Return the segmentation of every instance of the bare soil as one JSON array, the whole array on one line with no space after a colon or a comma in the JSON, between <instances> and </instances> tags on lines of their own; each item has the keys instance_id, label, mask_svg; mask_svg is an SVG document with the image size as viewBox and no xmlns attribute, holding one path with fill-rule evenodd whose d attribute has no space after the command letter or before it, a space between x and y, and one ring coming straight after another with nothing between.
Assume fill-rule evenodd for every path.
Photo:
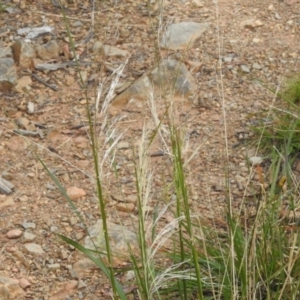
<instances>
[{"instance_id":1,"label":"bare soil","mask_svg":"<svg viewBox=\"0 0 300 300\"><path fill-rule=\"evenodd\" d=\"M181 52L186 60L203 63L197 72L191 71L199 86L199 96L188 106L182 107L178 117L185 142L183 149L191 209L208 222L223 222L226 208L225 181L229 178L235 210L240 208L249 174L245 156L247 140L251 137L250 122L258 118L256 114L268 110L275 97L268 89L276 89L287 75L299 72L300 21L299 17L300 5L298 1L225 0L215 1L202 0L203 6L199 7L189 1L173 0L166 4L162 17L163 27L171 22L190 21L210 23L211 27L196 43L191 49ZM32 285L26 289L26 299L50 299L55 285L78 279L72 277L71 266L77 260L74 249L60 241L53 232L58 232L79 241L84 237L84 231L65 200L33 153L35 151L66 188L74 186L84 190L86 195L75 201L87 225L94 224L100 216L96 194L94 169L88 129L77 125L87 125L86 101L75 66L51 72L37 72L38 75L59 87L57 93L34 79L30 90L25 93L0 94L0 170L3 177L15 185L14 192L10 196L15 204L0 210L0 270L12 278L27 278ZM91 63L79 68L89 81L88 95L92 105L96 100L99 83L106 89L111 81L111 73L103 68L103 64L92 52L93 43L98 40L131 52L130 57L120 81L135 80L155 64L157 57L155 49L157 16L150 17L143 12L145 7L141 1L123 0L115 4L104 1L96 1L94 20L94 35L85 45L82 41L92 28L92 7L89 0L71 4L64 4L75 43L82 43L82 47L76 47L82 61ZM128 142L129 147L117 151L115 161L119 175L116 179L109 156L104 162L102 171L109 221L116 223L121 222L132 229L132 220L137 220L138 212L135 205L132 211L123 212L118 208L121 192L129 199L136 196L133 147L137 146L141 140L142 128L145 120L151 120L151 115L146 106L143 112L125 111L116 116L107 115L107 122L123 134L119 142ZM25 27L47 24L55 27L55 35L51 37L57 40L62 47L67 44L68 36L60 8L53 6L51 1L3 1L9 5L16 5L20 13L0 13L0 28L11 28L0 36L5 45L10 46L17 35L16 30ZM151 157L151 169L155 169L153 191L149 205L150 214L156 205L162 206L173 194L165 191L165 185L171 182L171 163L169 155ZM108 299L110 288L100 271L86 273L81 280L85 286L76 289L72 296L52 299ZM7 232L13 229L24 229L24 221L35 223L35 228L27 229L37 236L33 242L43 247L45 255L41 256L25 253L23 238L13 239L7 237ZM21 117L41 125L46 137L27 137L27 141L13 132L16 127L16 119ZM165 144L158 138L149 153L166 150ZM242 26L241 22L250 19L259 21L254 29ZM38 108L32 115L27 112L27 102L34 102ZM105 144L99 151L101 162L109 144ZM226 149L225 136L228 142L229 170L226 166ZM26 264L15 256L16 250L24 254ZM111 58L107 60L117 65L122 63L124 59ZM59 269L50 271L48 264L60 263ZM161 49L160 56L166 57L172 53ZM34 43L43 43L48 37L38 38ZM107 125L103 130L107 134L111 131ZM242 66L249 67L249 73L242 70ZM259 183L255 172L252 181ZM100 133L101 121L96 128Z\"/></svg>"}]
</instances>

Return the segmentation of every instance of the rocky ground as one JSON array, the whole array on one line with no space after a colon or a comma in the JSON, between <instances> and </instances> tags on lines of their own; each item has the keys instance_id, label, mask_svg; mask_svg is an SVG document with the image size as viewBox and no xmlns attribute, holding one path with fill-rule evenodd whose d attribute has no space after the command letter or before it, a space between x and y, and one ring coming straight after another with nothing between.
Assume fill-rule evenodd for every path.
<instances>
[{"instance_id":1,"label":"rocky ground","mask_svg":"<svg viewBox=\"0 0 300 300\"><path fill-rule=\"evenodd\" d=\"M58 239L54 233L64 234L78 241L88 243L83 226L33 153L38 154L60 181L76 204L85 223L97 232L100 215L96 195L92 154L88 134L85 96L78 74L78 67L86 85L91 112L96 118L96 131L101 143L99 151L104 188L111 228L119 251L123 251L122 237L124 233L117 224L125 224L129 239L135 238L133 225L138 215L135 183L133 150L141 144L143 126L146 122L150 131L155 128L155 116L163 117L164 103L174 99L174 122L181 126L185 143L183 150L192 211L210 222L224 219L226 167L224 163L226 155L225 130L228 138L229 176L235 209L239 209L242 198L256 191L245 189L249 174L245 153L247 149L245 142L251 135L249 125L258 118L257 113L265 111L276 101L268 89L276 89L285 77L299 71L299 14L300 4L298 0L276 1L245 0L241 1L175 0L166 2L163 10L153 2L149 11L143 1L96 1L94 11L90 1L70 1L64 5L80 66L74 62L68 30L57 1L4 1L5 9L0 15L0 168L2 178L0 200L0 299L108 299L110 290L108 283L92 265L77 254L75 250ZM152 193L146 208L150 217L155 206L161 207L174 196L164 188L171 179L167 137L162 129L162 136L158 137L149 150L149 168L154 171ZM28 33L19 29L45 27L51 31L32 37ZM119 81L111 95L108 88L116 76L115 70L123 68ZM117 179L111 165L110 144L114 146ZM257 155L250 146L248 155L253 161ZM152 92L157 114L149 102ZM165 67L164 72L156 66L159 59ZM188 32L194 33L187 41L181 40L182 36L188 37ZM163 222L170 222L171 215L165 214ZM161 85L166 86L166 94L162 94ZM252 181L259 183L255 172ZM116 264L125 263L126 259L120 259ZM222 107L226 109L226 124ZM101 98L96 92L102 88ZM173 87L170 79L177 80Z\"/></svg>"}]
</instances>

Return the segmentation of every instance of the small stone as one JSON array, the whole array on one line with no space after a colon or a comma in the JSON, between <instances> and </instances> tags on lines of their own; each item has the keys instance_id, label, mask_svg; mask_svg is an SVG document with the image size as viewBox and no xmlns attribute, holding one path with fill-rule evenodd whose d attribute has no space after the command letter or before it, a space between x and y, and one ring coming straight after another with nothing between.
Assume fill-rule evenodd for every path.
<instances>
[{"instance_id":1,"label":"small stone","mask_svg":"<svg viewBox=\"0 0 300 300\"><path fill-rule=\"evenodd\" d=\"M33 61L36 56L36 53L34 48L28 43L23 40L18 40L12 45L13 57L16 64L18 66L22 69L33 69L34 67Z\"/></svg>"},{"instance_id":2,"label":"small stone","mask_svg":"<svg viewBox=\"0 0 300 300\"><path fill-rule=\"evenodd\" d=\"M78 289L81 289L86 288L86 285L83 280L79 280L78 283Z\"/></svg>"},{"instance_id":3,"label":"small stone","mask_svg":"<svg viewBox=\"0 0 300 300\"><path fill-rule=\"evenodd\" d=\"M127 29L121 29L120 32L120 36L123 38L128 38L130 35L130 31Z\"/></svg>"},{"instance_id":4,"label":"small stone","mask_svg":"<svg viewBox=\"0 0 300 300\"><path fill-rule=\"evenodd\" d=\"M137 203L137 195L132 194L126 197L126 202L129 203L133 203L133 204Z\"/></svg>"},{"instance_id":5,"label":"small stone","mask_svg":"<svg viewBox=\"0 0 300 300\"><path fill-rule=\"evenodd\" d=\"M241 67L242 71L246 73L250 73L250 69L245 65L241 65Z\"/></svg>"},{"instance_id":6,"label":"small stone","mask_svg":"<svg viewBox=\"0 0 300 300\"><path fill-rule=\"evenodd\" d=\"M276 18L274 19L280 20L281 18L279 14L277 13L275 13L274 17Z\"/></svg>"},{"instance_id":7,"label":"small stone","mask_svg":"<svg viewBox=\"0 0 300 300\"><path fill-rule=\"evenodd\" d=\"M103 43L99 41L96 41L93 46L93 52L96 53L100 53L103 46Z\"/></svg>"},{"instance_id":8,"label":"small stone","mask_svg":"<svg viewBox=\"0 0 300 300\"><path fill-rule=\"evenodd\" d=\"M86 192L84 190L74 186L73 187L69 187L67 190L67 194L71 200L76 200L86 195Z\"/></svg>"},{"instance_id":9,"label":"small stone","mask_svg":"<svg viewBox=\"0 0 300 300\"><path fill-rule=\"evenodd\" d=\"M68 257L69 256L67 251L63 249L61 250L60 251L60 258L64 260L66 260Z\"/></svg>"},{"instance_id":10,"label":"small stone","mask_svg":"<svg viewBox=\"0 0 300 300\"><path fill-rule=\"evenodd\" d=\"M257 63L253 63L252 68L254 69L261 70L262 68L262 66L261 65Z\"/></svg>"},{"instance_id":11,"label":"small stone","mask_svg":"<svg viewBox=\"0 0 300 300\"><path fill-rule=\"evenodd\" d=\"M6 234L9 239L14 239L18 238L22 235L23 231L18 229L15 229L8 231L7 234Z\"/></svg>"},{"instance_id":12,"label":"small stone","mask_svg":"<svg viewBox=\"0 0 300 300\"><path fill-rule=\"evenodd\" d=\"M224 62L228 63L232 62L233 58L232 56L226 56L228 57L224 57L223 60Z\"/></svg>"},{"instance_id":13,"label":"small stone","mask_svg":"<svg viewBox=\"0 0 300 300\"><path fill-rule=\"evenodd\" d=\"M117 149L121 150L122 149L127 149L131 146L130 145L128 142L122 141L117 144Z\"/></svg>"},{"instance_id":14,"label":"small stone","mask_svg":"<svg viewBox=\"0 0 300 300\"><path fill-rule=\"evenodd\" d=\"M31 284L26 278L21 278L20 280L19 278L19 283L20 287L24 290L32 285Z\"/></svg>"},{"instance_id":15,"label":"small stone","mask_svg":"<svg viewBox=\"0 0 300 300\"><path fill-rule=\"evenodd\" d=\"M68 75L66 75L65 78L65 82L67 86L70 86L74 84L75 83L75 79L74 76Z\"/></svg>"},{"instance_id":16,"label":"small stone","mask_svg":"<svg viewBox=\"0 0 300 300\"><path fill-rule=\"evenodd\" d=\"M73 24L74 27L79 27L83 26L83 23L80 21L75 21Z\"/></svg>"},{"instance_id":17,"label":"small stone","mask_svg":"<svg viewBox=\"0 0 300 300\"><path fill-rule=\"evenodd\" d=\"M116 206L116 207L118 211L127 212L132 212L134 210L135 206L133 203L127 203L129 204L123 203L118 203Z\"/></svg>"},{"instance_id":18,"label":"small stone","mask_svg":"<svg viewBox=\"0 0 300 300\"><path fill-rule=\"evenodd\" d=\"M255 27L254 22L255 24L255 19L248 19L243 21L240 23L241 28L242 27L249 28L249 29L253 29Z\"/></svg>"},{"instance_id":19,"label":"small stone","mask_svg":"<svg viewBox=\"0 0 300 300\"><path fill-rule=\"evenodd\" d=\"M202 1L198 0L192 0L192 4L194 4L196 6L202 8L200 7L204 7L204 3Z\"/></svg>"},{"instance_id":20,"label":"small stone","mask_svg":"<svg viewBox=\"0 0 300 300\"><path fill-rule=\"evenodd\" d=\"M124 57L128 56L129 52L125 50L120 49L116 47L108 45L103 45L102 49L105 56L114 57L112 56L120 57Z\"/></svg>"},{"instance_id":21,"label":"small stone","mask_svg":"<svg viewBox=\"0 0 300 300\"><path fill-rule=\"evenodd\" d=\"M30 86L32 83L31 77L27 76L22 76L24 77L21 77L18 81L17 85L15 87L16 91L18 91L20 93L28 93L28 88L29 90Z\"/></svg>"},{"instance_id":22,"label":"small stone","mask_svg":"<svg viewBox=\"0 0 300 300\"><path fill-rule=\"evenodd\" d=\"M32 254L36 254L41 255L45 253L41 247L40 245L33 243L28 243L24 245L24 246L28 253Z\"/></svg>"},{"instance_id":23,"label":"small stone","mask_svg":"<svg viewBox=\"0 0 300 300\"><path fill-rule=\"evenodd\" d=\"M261 157L256 157L254 156L249 158L250 163L254 166L261 164L263 162L263 158Z\"/></svg>"},{"instance_id":24,"label":"small stone","mask_svg":"<svg viewBox=\"0 0 300 300\"><path fill-rule=\"evenodd\" d=\"M45 44L38 46L36 49L38 56L43 60L48 60L56 58L60 57L59 56L59 47L58 43L54 40L51 40Z\"/></svg>"},{"instance_id":25,"label":"small stone","mask_svg":"<svg viewBox=\"0 0 300 300\"><path fill-rule=\"evenodd\" d=\"M134 279L135 277L135 272L132 270L126 272L125 273L122 279L123 279L123 282L128 282Z\"/></svg>"},{"instance_id":26,"label":"small stone","mask_svg":"<svg viewBox=\"0 0 300 300\"><path fill-rule=\"evenodd\" d=\"M24 221L22 224L23 228L26 229L35 229L36 228L36 224L32 222L30 222Z\"/></svg>"},{"instance_id":27,"label":"small stone","mask_svg":"<svg viewBox=\"0 0 300 300\"><path fill-rule=\"evenodd\" d=\"M11 91L18 81L18 78L17 69L12 58L0 58L0 91L5 92Z\"/></svg>"},{"instance_id":28,"label":"small stone","mask_svg":"<svg viewBox=\"0 0 300 300\"><path fill-rule=\"evenodd\" d=\"M258 38L253 38L252 42L255 43L259 43L260 41L260 39Z\"/></svg>"},{"instance_id":29,"label":"small stone","mask_svg":"<svg viewBox=\"0 0 300 300\"><path fill-rule=\"evenodd\" d=\"M260 20L256 20L255 23L255 27L259 27L263 26L263 24Z\"/></svg>"},{"instance_id":30,"label":"small stone","mask_svg":"<svg viewBox=\"0 0 300 300\"><path fill-rule=\"evenodd\" d=\"M58 227L54 225L51 225L50 227L50 231L53 232L57 232L58 231Z\"/></svg>"},{"instance_id":31,"label":"small stone","mask_svg":"<svg viewBox=\"0 0 300 300\"><path fill-rule=\"evenodd\" d=\"M27 195L23 195L19 197L18 200L20 200L22 202L27 202L28 200L28 196Z\"/></svg>"},{"instance_id":32,"label":"small stone","mask_svg":"<svg viewBox=\"0 0 300 300\"><path fill-rule=\"evenodd\" d=\"M32 242L36 237L36 235L29 232L25 231L23 237L23 242Z\"/></svg>"},{"instance_id":33,"label":"small stone","mask_svg":"<svg viewBox=\"0 0 300 300\"><path fill-rule=\"evenodd\" d=\"M179 22L181 23L176 23L172 24L167 28L165 33L163 34L160 42L160 46L167 49L174 50L192 48L194 43L205 31L209 29L209 23L183 22Z\"/></svg>"},{"instance_id":34,"label":"small stone","mask_svg":"<svg viewBox=\"0 0 300 300\"><path fill-rule=\"evenodd\" d=\"M78 221L78 220L77 216L74 216L70 217L69 221L70 225L74 226Z\"/></svg>"},{"instance_id":35,"label":"small stone","mask_svg":"<svg viewBox=\"0 0 300 300\"><path fill-rule=\"evenodd\" d=\"M84 232L81 231L77 233L76 234L75 236L76 240L80 241L85 235Z\"/></svg>"},{"instance_id":36,"label":"small stone","mask_svg":"<svg viewBox=\"0 0 300 300\"><path fill-rule=\"evenodd\" d=\"M48 264L47 267L51 270L55 270L60 269L60 264L56 263L52 264Z\"/></svg>"}]
</instances>

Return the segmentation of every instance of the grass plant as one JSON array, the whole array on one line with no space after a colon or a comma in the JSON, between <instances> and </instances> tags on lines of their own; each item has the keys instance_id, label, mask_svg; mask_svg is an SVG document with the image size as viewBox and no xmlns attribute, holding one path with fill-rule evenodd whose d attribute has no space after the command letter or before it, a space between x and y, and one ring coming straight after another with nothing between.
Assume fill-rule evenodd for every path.
<instances>
[{"instance_id":1,"label":"grass plant","mask_svg":"<svg viewBox=\"0 0 300 300\"><path fill-rule=\"evenodd\" d=\"M271 180L269 185L261 185L260 193L254 196L256 204L254 216L248 217L246 201L241 201L243 214L234 214L232 205L230 187L224 195L228 200L227 211L224 211L224 224L220 227L217 222L207 225L204 216L190 209L190 201L183 156L184 140L184 132L173 120L172 104L167 104L163 118L159 119L155 109L155 98L150 96L150 108L153 118L154 130L149 131L147 124L144 126L140 144L137 150L133 149L134 165L136 184L138 219L136 226L139 250L138 256L128 242L128 251L130 255L130 266L135 274L136 290L134 294L135 299L220 299L224 300L247 299L287 299L300 299L300 256L298 224L299 195L297 182L292 171L292 164L297 158L297 150L299 146L299 133L298 102L300 98L300 86L293 82L288 90L289 106L272 110L273 123L271 127L264 125L264 130L260 131L261 144L267 150L272 161L270 166ZM105 124L101 127L112 129L96 133L87 95L87 112L89 123L89 134L94 160L96 189L106 242L106 260L96 251L92 251L61 235L62 239L84 253L100 268L110 281L113 299L130 299L122 285L117 279L117 273L113 266L114 254L111 250L107 220L106 200L104 198L100 156L112 162L111 166L117 177L119 172L113 167L115 163L115 148L118 137L106 118L102 120ZM174 198L167 196L161 203L160 212L149 215L147 207L152 195L152 180L156 173L149 164L148 149L156 138L161 138L169 156L173 178L164 188L168 196L172 190ZM68 201L73 211L77 213L77 208L68 197L64 189L42 161L40 160L63 195ZM160 222L166 212L173 212L173 220L164 226L160 226ZM284 172L288 187L277 189ZM112 91L118 82L119 73L115 72L111 85ZM104 116L110 100L108 96L102 106ZM100 141L110 144L107 148L98 146ZM72 37L65 17L70 42ZM223 116L226 120L225 106ZM271 142L272 148L266 148Z\"/></svg>"}]
</instances>

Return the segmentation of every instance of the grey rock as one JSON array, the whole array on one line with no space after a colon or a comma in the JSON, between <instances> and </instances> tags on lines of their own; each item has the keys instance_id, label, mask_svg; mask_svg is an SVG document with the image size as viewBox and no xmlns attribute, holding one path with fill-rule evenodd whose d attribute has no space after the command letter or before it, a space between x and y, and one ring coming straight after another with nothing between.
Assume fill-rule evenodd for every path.
<instances>
[{"instance_id":1,"label":"grey rock","mask_svg":"<svg viewBox=\"0 0 300 300\"><path fill-rule=\"evenodd\" d=\"M208 23L184 22L180 22L182 23L171 24L167 29L160 42L160 47L173 50L184 49L193 46L194 42L210 27Z\"/></svg>"},{"instance_id":2,"label":"grey rock","mask_svg":"<svg viewBox=\"0 0 300 300\"><path fill-rule=\"evenodd\" d=\"M233 58L234 57L228 56L226 57L224 57L223 60L224 62L228 63L232 62Z\"/></svg>"},{"instance_id":3,"label":"grey rock","mask_svg":"<svg viewBox=\"0 0 300 300\"><path fill-rule=\"evenodd\" d=\"M194 80L183 63L177 61L177 60L168 58L162 61L163 62L148 75L153 84L159 87L165 88L168 87L174 88L176 94L188 96L193 94L196 88L196 85Z\"/></svg>"},{"instance_id":4,"label":"grey rock","mask_svg":"<svg viewBox=\"0 0 300 300\"><path fill-rule=\"evenodd\" d=\"M129 52L125 50L119 49L119 48L108 45L103 45L102 49L105 56L109 56L110 57L114 56L119 57L124 57L128 56Z\"/></svg>"},{"instance_id":5,"label":"grey rock","mask_svg":"<svg viewBox=\"0 0 300 300\"><path fill-rule=\"evenodd\" d=\"M96 41L93 46L93 52L96 53L100 53L101 50L103 46L103 43L99 41Z\"/></svg>"},{"instance_id":6,"label":"grey rock","mask_svg":"<svg viewBox=\"0 0 300 300\"><path fill-rule=\"evenodd\" d=\"M73 24L74 27L79 27L83 26L83 23L80 21L75 21Z\"/></svg>"},{"instance_id":7,"label":"grey rock","mask_svg":"<svg viewBox=\"0 0 300 300\"><path fill-rule=\"evenodd\" d=\"M58 231L58 227L54 225L50 226L50 231L53 232L57 232Z\"/></svg>"},{"instance_id":8,"label":"grey rock","mask_svg":"<svg viewBox=\"0 0 300 300\"><path fill-rule=\"evenodd\" d=\"M56 263L52 263L54 264L48 264L47 267L51 270L55 270L60 269L60 264Z\"/></svg>"},{"instance_id":9,"label":"grey rock","mask_svg":"<svg viewBox=\"0 0 300 300\"><path fill-rule=\"evenodd\" d=\"M36 237L36 235L29 232L25 231L23 235L23 242L25 243L32 242Z\"/></svg>"},{"instance_id":10,"label":"grey rock","mask_svg":"<svg viewBox=\"0 0 300 300\"><path fill-rule=\"evenodd\" d=\"M261 164L263 162L263 158L262 157L254 156L252 157L250 157L249 160L250 162L253 166Z\"/></svg>"},{"instance_id":11,"label":"grey rock","mask_svg":"<svg viewBox=\"0 0 300 300\"><path fill-rule=\"evenodd\" d=\"M36 47L36 51L38 55L38 57L42 59L43 60L48 60L53 59L59 57L59 47L58 43L54 40L51 40L45 44Z\"/></svg>"},{"instance_id":12,"label":"grey rock","mask_svg":"<svg viewBox=\"0 0 300 300\"><path fill-rule=\"evenodd\" d=\"M12 58L0 58L0 91L4 92L11 91L17 83L18 81L17 69Z\"/></svg>"},{"instance_id":13,"label":"grey rock","mask_svg":"<svg viewBox=\"0 0 300 300\"><path fill-rule=\"evenodd\" d=\"M21 28L17 30L17 33L20 35L26 35L25 38L25 39L29 40L34 38L42 34L51 33L54 29L54 27L48 26L44 26L40 27L31 27Z\"/></svg>"},{"instance_id":14,"label":"grey rock","mask_svg":"<svg viewBox=\"0 0 300 300\"><path fill-rule=\"evenodd\" d=\"M250 69L245 65L241 65L241 70L246 73L250 73Z\"/></svg>"},{"instance_id":15,"label":"grey rock","mask_svg":"<svg viewBox=\"0 0 300 300\"><path fill-rule=\"evenodd\" d=\"M18 66L22 69L33 69L34 66L33 61L35 57L36 59L36 54L34 49L30 44L23 40L17 40L12 46L13 57L16 64Z\"/></svg>"},{"instance_id":16,"label":"grey rock","mask_svg":"<svg viewBox=\"0 0 300 300\"><path fill-rule=\"evenodd\" d=\"M22 224L23 228L28 229L35 229L36 228L36 224L32 222L28 222L25 220Z\"/></svg>"},{"instance_id":17,"label":"grey rock","mask_svg":"<svg viewBox=\"0 0 300 300\"><path fill-rule=\"evenodd\" d=\"M262 68L262 66L261 65L257 63L253 63L252 66L253 69L261 70Z\"/></svg>"},{"instance_id":18,"label":"grey rock","mask_svg":"<svg viewBox=\"0 0 300 300\"><path fill-rule=\"evenodd\" d=\"M27 252L31 254L34 254L41 255L45 253L41 247L40 245L33 243L27 243L25 244L24 245L24 246Z\"/></svg>"},{"instance_id":19,"label":"grey rock","mask_svg":"<svg viewBox=\"0 0 300 300\"><path fill-rule=\"evenodd\" d=\"M108 228L109 228L108 232L110 243L111 249L113 253L116 260L128 259L129 255L129 244L134 254L138 249L138 242L137 235L124 227L113 223L108 222ZM98 220L97 223L89 227L88 228L89 235L84 240L83 246L88 249L98 250L102 252L106 252L106 242L104 237L104 233L102 224L102 220Z\"/></svg>"},{"instance_id":20,"label":"grey rock","mask_svg":"<svg viewBox=\"0 0 300 300\"><path fill-rule=\"evenodd\" d=\"M153 93L160 95L169 92L173 95L178 95L186 98L192 95L196 92L196 82L183 63L171 58L167 58L161 62L159 66L153 68L136 81L127 89L113 100L111 107L111 113L114 113L126 107L127 109L138 110L142 106L141 101L145 103Z\"/></svg>"}]
</instances>

